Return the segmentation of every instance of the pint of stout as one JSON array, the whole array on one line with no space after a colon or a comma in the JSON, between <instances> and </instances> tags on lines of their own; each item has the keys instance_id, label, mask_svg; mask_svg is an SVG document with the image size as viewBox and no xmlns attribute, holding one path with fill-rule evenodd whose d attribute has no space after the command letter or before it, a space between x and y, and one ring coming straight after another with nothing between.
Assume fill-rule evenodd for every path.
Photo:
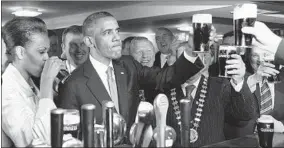
<instances>
[{"instance_id":1,"label":"pint of stout","mask_svg":"<svg viewBox=\"0 0 284 148\"><path fill-rule=\"evenodd\" d=\"M71 134L72 136L72 137L80 139L79 138L79 131L80 119L80 115L78 110L66 109L64 113L64 123L63 121L64 126L63 128L64 134Z\"/></svg>"},{"instance_id":2,"label":"pint of stout","mask_svg":"<svg viewBox=\"0 0 284 148\"><path fill-rule=\"evenodd\" d=\"M257 128L259 140L259 146L262 148L272 148L273 139L274 131L274 122L271 116L266 115L262 115L257 121Z\"/></svg>"},{"instance_id":3,"label":"pint of stout","mask_svg":"<svg viewBox=\"0 0 284 148\"><path fill-rule=\"evenodd\" d=\"M249 26L254 26L257 16L257 5L255 4L241 4L243 5L239 5L234 8L234 14L233 18L234 20L233 25L234 23L234 29L235 45L237 46L246 47L250 47L252 43L252 37L254 37L250 34L245 34L241 32L242 27Z\"/></svg>"},{"instance_id":4,"label":"pint of stout","mask_svg":"<svg viewBox=\"0 0 284 148\"><path fill-rule=\"evenodd\" d=\"M193 38L194 50L192 51L199 53L205 52L209 52L209 39L211 30L212 20L212 15L210 14L195 14L192 19L193 27Z\"/></svg>"},{"instance_id":5,"label":"pint of stout","mask_svg":"<svg viewBox=\"0 0 284 148\"><path fill-rule=\"evenodd\" d=\"M219 72L219 77L224 77L229 78L232 76L228 74L227 73L228 69L225 68L226 64L226 61L229 59L231 59L231 55L233 54L237 54L237 47L234 46L222 45L219 48L218 58Z\"/></svg>"},{"instance_id":6,"label":"pint of stout","mask_svg":"<svg viewBox=\"0 0 284 148\"><path fill-rule=\"evenodd\" d=\"M264 61L272 64L276 66L273 68L279 71L280 71L280 66L279 64L275 64L274 60L274 56L271 54L270 53L268 57L267 55L264 57ZM268 82L273 83L279 83L281 81L280 76L280 74L275 74L277 75L271 76L267 78Z\"/></svg>"}]
</instances>

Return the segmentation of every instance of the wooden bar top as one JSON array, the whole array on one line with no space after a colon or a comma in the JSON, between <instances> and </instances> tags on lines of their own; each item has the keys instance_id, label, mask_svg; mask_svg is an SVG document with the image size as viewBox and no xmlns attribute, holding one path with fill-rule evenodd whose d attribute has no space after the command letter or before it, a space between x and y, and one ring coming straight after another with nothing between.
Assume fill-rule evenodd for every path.
<instances>
[{"instance_id":1,"label":"wooden bar top","mask_svg":"<svg viewBox=\"0 0 284 148\"><path fill-rule=\"evenodd\" d=\"M205 146L203 147L258 147L258 135L256 134L252 135L249 135L247 136L234 139L221 142ZM284 147L284 134L282 133L274 133L273 142L273 147Z\"/></svg>"}]
</instances>

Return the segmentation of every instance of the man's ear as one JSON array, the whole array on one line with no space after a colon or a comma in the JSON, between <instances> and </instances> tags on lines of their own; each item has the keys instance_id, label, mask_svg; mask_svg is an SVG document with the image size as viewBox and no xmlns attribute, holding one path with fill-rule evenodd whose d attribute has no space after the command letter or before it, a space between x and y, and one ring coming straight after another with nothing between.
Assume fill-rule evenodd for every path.
<instances>
[{"instance_id":1,"label":"man's ear","mask_svg":"<svg viewBox=\"0 0 284 148\"><path fill-rule=\"evenodd\" d=\"M19 59L23 59L25 54L26 50L24 47L20 46L16 46L15 49L15 53L18 58Z\"/></svg>"},{"instance_id":2,"label":"man's ear","mask_svg":"<svg viewBox=\"0 0 284 148\"><path fill-rule=\"evenodd\" d=\"M65 45L62 41L61 46L62 50L65 50Z\"/></svg>"},{"instance_id":3,"label":"man's ear","mask_svg":"<svg viewBox=\"0 0 284 148\"><path fill-rule=\"evenodd\" d=\"M92 37L88 36L85 36L84 38L84 42L86 45L87 46L91 48L91 47L95 47L96 49L96 45Z\"/></svg>"}]
</instances>

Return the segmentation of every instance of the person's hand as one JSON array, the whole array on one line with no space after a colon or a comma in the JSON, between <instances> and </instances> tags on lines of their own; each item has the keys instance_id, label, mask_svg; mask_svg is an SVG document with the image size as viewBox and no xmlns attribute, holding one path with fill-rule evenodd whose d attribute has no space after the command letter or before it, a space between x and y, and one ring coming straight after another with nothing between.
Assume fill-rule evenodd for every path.
<instances>
[{"instance_id":1,"label":"person's hand","mask_svg":"<svg viewBox=\"0 0 284 148\"><path fill-rule=\"evenodd\" d=\"M275 65L267 62L261 62L261 63L258 68L256 73L253 76L256 81L259 82L261 81L263 77L267 77L274 76L280 73L278 70L274 69Z\"/></svg>"},{"instance_id":2,"label":"person's hand","mask_svg":"<svg viewBox=\"0 0 284 148\"><path fill-rule=\"evenodd\" d=\"M58 73L61 69L65 69L66 68L64 62L57 57L51 57L45 62L43 70L41 75L40 86L41 86L40 93L40 97L43 98L53 98L53 83Z\"/></svg>"},{"instance_id":3,"label":"person's hand","mask_svg":"<svg viewBox=\"0 0 284 148\"><path fill-rule=\"evenodd\" d=\"M166 57L167 61L166 61L169 66L173 65L175 62L177 60L175 55L171 54Z\"/></svg>"},{"instance_id":4,"label":"person's hand","mask_svg":"<svg viewBox=\"0 0 284 148\"><path fill-rule=\"evenodd\" d=\"M217 44L218 42L218 40L216 30L214 26L212 24L211 29L209 40L209 46L211 49L211 46L215 46L219 44Z\"/></svg>"},{"instance_id":5,"label":"person's hand","mask_svg":"<svg viewBox=\"0 0 284 148\"><path fill-rule=\"evenodd\" d=\"M241 32L254 35L255 38L253 38L252 45L260 48L266 50L268 50L273 53L276 53L276 51L282 39L271 31L264 23L257 21L256 21L254 25L254 27L243 27Z\"/></svg>"},{"instance_id":6,"label":"person's hand","mask_svg":"<svg viewBox=\"0 0 284 148\"><path fill-rule=\"evenodd\" d=\"M177 49L183 41L181 41L176 38L174 38L170 46L171 53L172 52L176 52Z\"/></svg>"},{"instance_id":7,"label":"person's hand","mask_svg":"<svg viewBox=\"0 0 284 148\"><path fill-rule=\"evenodd\" d=\"M276 132L283 133L284 131L284 127L283 123L277 120L273 117L271 116L273 118L274 124L274 132Z\"/></svg>"},{"instance_id":8,"label":"person's hand","mask_svg":"<svg viewBox=\"0 0 284 148\"><path fill-rule=\"evenodd\" d=\"M236 54L231 54L233 55L229 55L233 58L226 61L227 66L226 64L225 68L228 69L227 74L231 74L232 75L232 79L233 81L236 85L240 83L242 81L243 81L246 69L245 66L244 62L242 60L241 56Z\"/></svg>"}]
</instances>

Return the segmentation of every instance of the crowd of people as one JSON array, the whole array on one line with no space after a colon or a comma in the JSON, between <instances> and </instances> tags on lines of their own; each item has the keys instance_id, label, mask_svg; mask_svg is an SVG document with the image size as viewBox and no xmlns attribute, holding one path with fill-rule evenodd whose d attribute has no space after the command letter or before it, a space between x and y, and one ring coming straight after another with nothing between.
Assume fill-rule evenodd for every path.
<instances>
[{"instance_id":1,"label":"crowd of people","mask_svg":"<svg viewBox=\"0 0 284 148\"><path fill-rule=\"evenodd\" d=\"M35 17L16 17L6 23L2 28L2 126L2 146L27 147L36 139L50 145L50 111L55 108L72 109L80 110L81 106L85 104L94 104L96 108L95 116L98 123L102 122L102 101L107 100L114 102L116 112L122 115L127 123L127 133L134 121L139 103L139 90L144 90L146 101L152 102L157 94L162 93L167 95L170 103L167 115L167 124L175 129L178 135L174 146L180 146L180 118L179 101L185 97L193 100L192 110L193 124L189 126L198 133L198 138L191 145L197 147L251 134L255 131L255 121L262 114L270 115L274 120L274 132L284 132L284 112L281 108L284 104L284 69L276 70L275 65L262 61L262 52L267 51L274 55L274 60L276 64L284 65L284 40L272 32L264 23L256 21L253 27L243 27L242 32L254 35L252 50L248 50L244 57L234 53L227 62L228 74L233 76L229 79L216 76L215 52L219 46L215 39L217 30L213 27L210 36L212 45L209 52L201 56L193 52L193 40L192 36L186 41L178 41L170 29L164 27L156 28L155 37L159 52L155 53L154 43L142 36L129 37L121 41L118 22L114 16L106 11L91 13L84 21L82 26L73 25L65 29L62 34L62 53L58 53L58 40L52 32L48 31L44 21ZM61 70L67 71L69 75L64 83L58 84L56 77ZM282 81L276 84L267 82L266 77L273 76L279 73ZM234 36L226 34L221 44L234 45ZM58 89L55 93L54 85L58 85Z\"/></svg>"}]
</instances>

